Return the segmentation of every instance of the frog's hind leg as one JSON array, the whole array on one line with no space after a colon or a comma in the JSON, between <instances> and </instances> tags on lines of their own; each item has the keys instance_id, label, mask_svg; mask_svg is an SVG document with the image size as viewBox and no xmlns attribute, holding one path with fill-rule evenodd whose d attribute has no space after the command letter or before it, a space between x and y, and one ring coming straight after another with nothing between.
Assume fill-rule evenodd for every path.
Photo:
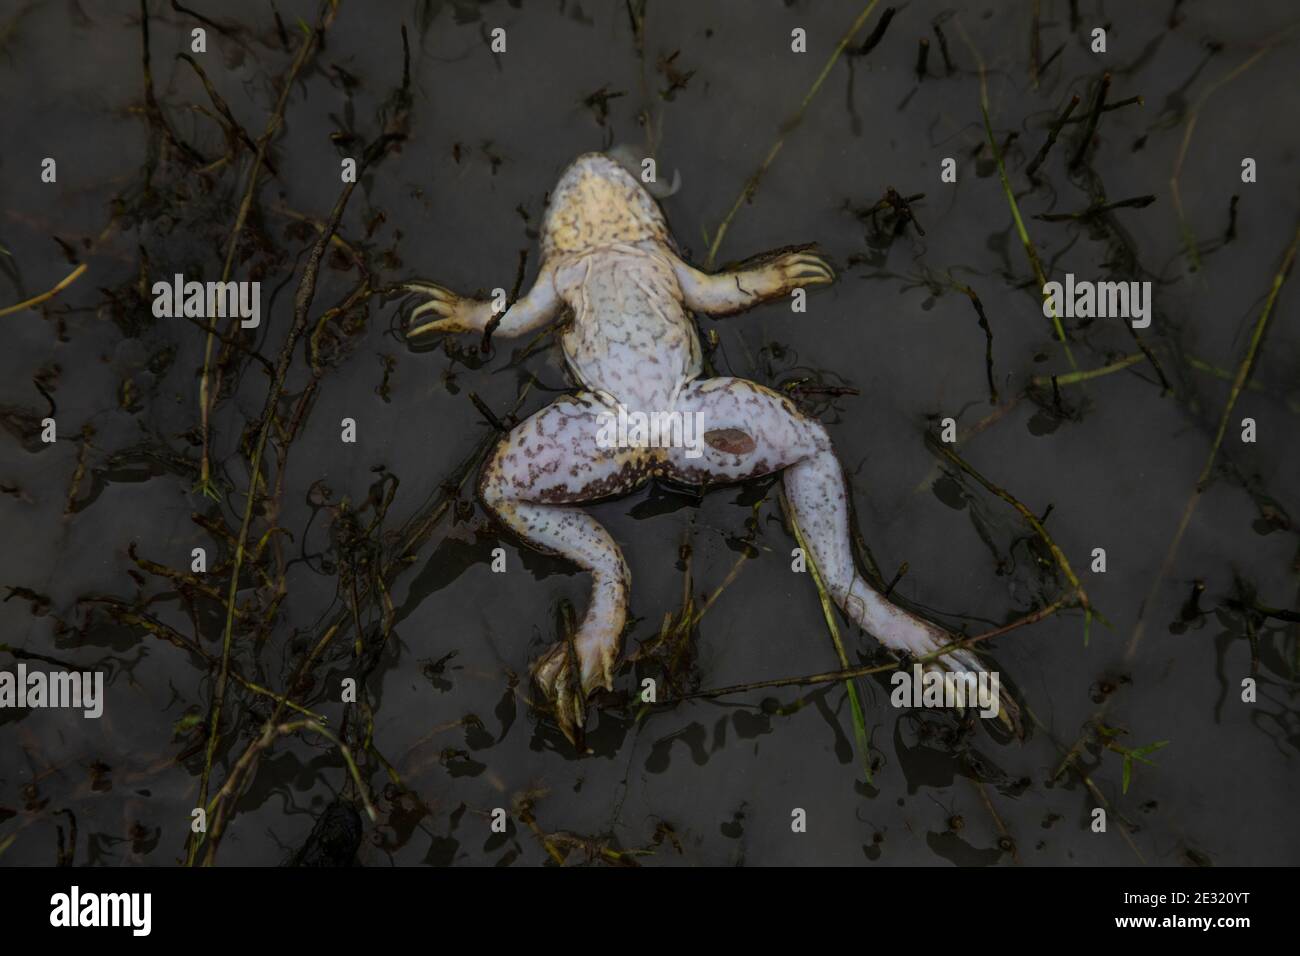
<instances>
[{"instance_id":1,"label":"frog's hind leg","mask_svg":"<svg viewBox=\"0 0 1300 956\"><path fill-rule=\"evenodd\" d=\"M849 502L843 474L824 426L800 413L788 399L755 383L735 378L718 378L691 383L684 389L677 408L694 414L695 447L673 448L666 474L688 484L703 485L737 482L782 470L787 500L829 594L851 619L885 645L910 656L924 656L958 639L945 630L889 602L858 573L852 555L849 531ZM971 651L957 649L928 666L934 670L977 674L985 668ZM1009 725L1016 726L1015 701L1003 693L1003 712Z\"/></svg>"},{"instance_id":2,"label":"frog's hind leg","mask_svg":"<svg viewBox=\"0 0 1300 956\"><path fill-rule=\"evenodd\" d=\"M649 459L642 449L602 448L597 439L605 407L588 395L580 394L547 407L516 427L498 446L482 472L478 495L488 510L532 547L567 558L592 575L591 599L574 641L583 695L601 686L610 689L627 617L630 574L617 543L595 519L574 505L632 490L649 476ZM534 675L543 693L554 703L557 722L572 741L585 716L571 671L567 643L555 645L534 664Z\"/></svg>"}]
</instances>

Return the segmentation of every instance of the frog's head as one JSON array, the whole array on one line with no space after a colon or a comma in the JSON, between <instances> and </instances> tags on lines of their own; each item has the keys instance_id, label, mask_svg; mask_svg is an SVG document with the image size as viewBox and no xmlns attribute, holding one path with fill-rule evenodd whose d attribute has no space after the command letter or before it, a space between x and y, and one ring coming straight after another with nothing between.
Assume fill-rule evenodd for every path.
<instances>
[{"instance_id":1,"label":"frog's head","mask_svg":"<svg viewBox=\"0 0 1300 956\"><path fill-rule=\"evenodd\" d=\"M671 244L666 222L656 202L630 173L616 161L601 153L588 153L577 158L565 171L551 194L542 232L542 248L544 259L556 254L573 254L611 243L635 243L646 239Z\"/></svg>"}]
</instances>

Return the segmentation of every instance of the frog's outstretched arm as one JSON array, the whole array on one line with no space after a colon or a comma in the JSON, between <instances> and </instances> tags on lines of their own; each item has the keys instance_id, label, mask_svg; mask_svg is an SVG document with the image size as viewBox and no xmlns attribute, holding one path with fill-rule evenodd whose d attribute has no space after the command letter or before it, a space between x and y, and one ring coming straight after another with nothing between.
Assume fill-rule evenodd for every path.
<instances>
[{"instance_id":1,"label":"frog's outstretched arm","mask_svg":"<svg viewBox=\"0 0 1300 956\"><path fill-rule=\"evenodd\" d=\"M440 285L431 282L410 281L399 284L398 290L424 296L428 299L412 309L406 320L406 335L409 339L433 333L464 332L482 333L495 314L492 301L464 297ZM530 290L507 309L494 329L494 336L513 337L541 328L554 319L562 305L553 281L554 269L544 266Z\"/></svg>"},{"instance_id":2,"label":"frog's outstretched arm","mask_svg":"<svg viewBox=\"0 0 1300 956\"><path fill-rule=\"evenodd\" d=\"M698 270L670 253L674 270L687 307L696 312L714 316L730 315L747 309L759 303L787 295L796 288L831 283L834 279L834 272L826 261L805 246L781 249L750 259L733 269L710 275Z\"/></svg>"}]
</instances>

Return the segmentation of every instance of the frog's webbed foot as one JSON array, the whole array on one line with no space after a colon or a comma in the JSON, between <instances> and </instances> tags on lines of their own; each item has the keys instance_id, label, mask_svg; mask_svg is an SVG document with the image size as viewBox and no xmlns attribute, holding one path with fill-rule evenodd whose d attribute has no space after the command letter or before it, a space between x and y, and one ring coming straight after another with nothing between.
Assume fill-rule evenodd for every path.
<instances>
[{"instance_id":1,"label":"frog's webbed foot","mask_svg":"<svg viewBox=\"0 0 1300 956\"><path fill-rule=\"evenodd\" d=\"M433 333L482 332L492 314L491 302L464 297L436 283L412 280L397 284L395 291L413 293L404 308L403 325L406 337L411 339Z\"/></svg>"},{"instance_id":2,"label":"frog's webbed foot","mask_svg":"<svg viewBox=\"0 0 1300 956\"><path fill-rule=\"evenodd\" d=\"M862 579L857 578L842 603L847 613L857 620L871 620L875 622L874 634L887 646L913 658L926 657L962 640L961 636L909 614L889 603ZM979 675L987 669L975 653L965 647L947 652L923 664L924 671L944 675ZM1023 740L1025 733L1019 706L1010 691L999 679L998 686L998 720L1017 737Z\"/></svg>"},{"instance_id":3,"label":"frog's webbed foot","mask_svg":"<svg viewBox=\"0 0 1300 956\"><path fill-rule=\"evenodd\" d=\"M577 747L577 732L585 725L586 703L590 694L601 688L612 691L614 666L617 660L618 642L575 642L571 648L569 641L565 640L553 646L533 664L534 679L543 695L551 705L557 724L568 740ZM579 667L576 680L572 669L575 661Z\"/></svg>"},{"instance_id":4,"label":"frog's webbed foot","mask_svg":"<svg viewBox=\"0 0 1300 956\"><path fill-rule=\"evenodd\" d=\"M1020 707L1010 689L999 680L996 718L1017 739L1024 740L1026 736L1026 728L1023 722ZM963 649L948 653L935 661L946 673L974 675L978 680L978 675L987 669L973 653ZM953 636L953 642L961 638Z\"/></svg>"}]
</instances>

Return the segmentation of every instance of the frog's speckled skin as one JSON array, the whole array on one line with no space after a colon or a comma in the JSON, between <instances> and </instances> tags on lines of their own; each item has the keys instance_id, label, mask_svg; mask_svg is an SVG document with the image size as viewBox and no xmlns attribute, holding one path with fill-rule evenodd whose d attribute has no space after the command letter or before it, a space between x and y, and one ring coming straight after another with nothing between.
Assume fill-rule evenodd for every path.
<instances>
[{"instance_id":1,"label":"frog's speckled skin","mask_svg":"<svg viewBox=\"0 0 1300 956\"><path fill-rule=\"evenodd\" d=\"M785 397L752 382L733 378L699 379L702 353L688 309L712 315L732 314L802 286L832 282L832 271L818 256L799 250L774 252L739 270L706 276L678 258L659 206L626 170L602 154L585 154L569 165L552 194L542 233L543 264L533 288L504 313L493 335L514 336L542 327L566 307L573 313L561 339L567 363L582 390L536 413L504 438L483 470L478 492L486 507L531 546L568 558L593 575L592 597L574 640L583 692L611 686L628 612L630 575L617 544L603 527L575 505L629 492L653 476L700 486L736 482L784 470L785 493L829 592L849 617L887 646L910 655L926 654L954 640L948 632L889 603L858 574L851 555L846 487L824 426L800 413ZM601 448L597 441L599 416L613 413L619 403L631 410L701 412L704 430L703 455L689 458L684 448ZM493 315L490 302L466 299L436 285L412 283L406 289L429 297L410 317L408 336L437 332L482 332ZM553 646L535 665L535 680L554 705L558 723L571 740L584 719L564 643ZM941 659L951 671L981 670L975 655L959 650ZM439 317L420 325L427 312Z\"/></svg>"}]
</instances>

